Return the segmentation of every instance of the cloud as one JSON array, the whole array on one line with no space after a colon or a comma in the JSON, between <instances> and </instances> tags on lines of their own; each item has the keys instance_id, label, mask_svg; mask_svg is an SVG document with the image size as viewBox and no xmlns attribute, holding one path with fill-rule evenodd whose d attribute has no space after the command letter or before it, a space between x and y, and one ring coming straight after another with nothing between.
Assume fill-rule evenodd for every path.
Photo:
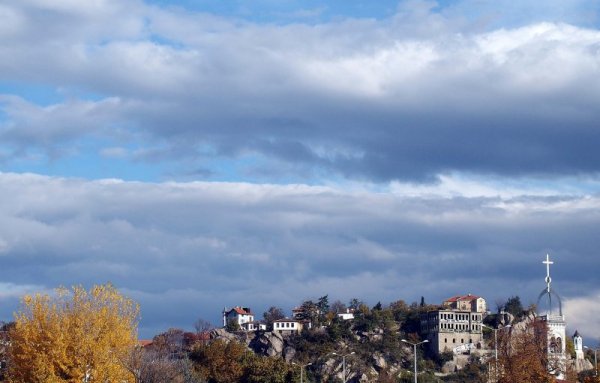
<instances>
[{"instance_id":1,"label":"cloud","mask_svg":"<svg viewBox=\"0 0 600 383\"><path fill-rule=\"evenodd\" d=\"M599 321L600 309L597 303L600 298L600 291L588 291L586 295L565 301L564 314L569 318L569 326L572 332L578 330L584 339L584 343L590 347L596 347L600 339L600 333L597 328L600 328L600 319Z\"/></svg>"},{"instance_id":2,"label":"cloud","mask_svg":"<svg viewBox=\"0 0 600 383\"><path fill-rule=\"evenodd\" d=\"M340 18L315 24L291 23L264 23L133 2L103 1L71 8L70 3L44 4L32 1L3 6L2 12L21 15L6 28L0 49L5 60L0 64L1 79L28 84L44 84L71 98L43 107L12 93L3 97L4 132L20 150L5 148L7 160L22 160L33 146L49 154L51 148L62 147L61 154L47 157L80 156L79 145L87 140L103 140L106 147L135 146L142 153L161 154L167 174L185 177L201 167L217 177L225 175L217 163L230 160L235 176L272 181L291 178L300 182L338 177L379 182L400 181L431 182L448 173L459 172L506 177L562 177L573 174L595 176L598 172L597 131L599 89L598 57L600 34L597 29L566 24L556 17L502 28L482 29L461 18L466 2L450 7L436 7L436 3L402 2L395 15L382 19ZM130 156L130 161L156 159L152 156Z\"/></svg>"},{"instance_id":3,"label":"cloud","mask_svg":"<svg viewBox=\"0 0 600 383\"><path fill-rule=\"evenodd\" d=\"M299 185L259 185L242 183L180 182L149 183L108 180L91 181L24 174L0 174L0 223L3 227L0 277L5 283L17 286L35 285L47 290L60 285L103 283L110 281L142 303L142 331L145 337L172 326L189 328L200 315L218 324L221 307L239 304L249 305L259 314L270 305L278 305L287 310L305 300L325 295L345 301L357 296L373 304L401 299L412 301L425 296L428 302L438 302L452 294L469 292L483 295L491 304L497 299L520 294L525 304L532 303L544 285L542 260L548 251L556 261L553 277L554 285L566 299L581 299L583 292L596 288L595 240L600 201L595 195L515 196L450 196L442 189L439 194L407 195L398 191L343 190L331 187ZM5 304L0 315L7 320L15 308Z\"/></svg>"}]
</instances>

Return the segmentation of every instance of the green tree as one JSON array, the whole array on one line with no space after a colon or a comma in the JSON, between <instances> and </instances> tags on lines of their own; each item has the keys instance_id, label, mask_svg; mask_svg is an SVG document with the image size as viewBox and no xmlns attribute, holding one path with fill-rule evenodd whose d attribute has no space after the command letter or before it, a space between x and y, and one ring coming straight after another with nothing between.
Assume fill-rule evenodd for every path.
<instances>
[{"instance_id":1,"label":"green tree","mask_svg":"<svg viewBox=\"0 0 600 383\"><path fill-rule=\"evenodd\" d=\"M290 365L280 358L261 356L254 355L247 360L247 363L242 380L243 383L286 383L291 381L293 376L293 372Z\"/></svg>"},{"instance_id":2,"label":"green tree","mask_svg":"<svg viewBox=\"0 0 600 383\"><path fill-rule=\"evenodd\" d=\"M328 299L328 295L324 295L318 299L317 306L317 307L319 311L319 315L325 315L329 310L330 309Z\"/></svg>"},{"instance_id":3,"label":"green tree","mask_svg":"<svg viewBox=\"0 0 600 383\"><path fill-rule=\"evenodd\" d=\"M360 307L360 306L364 304L364 302L356 298L352 298L349 302L348 307L353 310L356 311L358 311Z\"/></svg>"},{"instance_id":4,"label":"green tree","mask_svg":"<svg viewBox=\"0 0 600 383\"><path fill-rule=\"evenodd\" d=\"M227 320L225 328L226 330L227 331L232 333L240 331L241 328L237 320L231 318Z\"/></svg>"},{"instance_id":5,"label":"green tree","mask_svg":"<svg viewBox=\"0 0 600 383\"><path fill-rule=\"evenodd\" d=\"M519 296L512 296L506 301L505 305L504 310L512 315L516 318L518 319L523 317L524 313L524 309L523 307Z\"/></svg>"},{"instance_id":6,"label":"green tree","mask_svg":"<svg viewBox=\"0 0 600 383\"><path fill-rule=\"evenodd\" d=\"M273 329L273 322L277 320L285 318L285 315L282 309L278 307L272 306L267 310L267 311L263 313L263 317L265 321L267 328L267 330L272 331Z\"/></svg>"}]
</instances>

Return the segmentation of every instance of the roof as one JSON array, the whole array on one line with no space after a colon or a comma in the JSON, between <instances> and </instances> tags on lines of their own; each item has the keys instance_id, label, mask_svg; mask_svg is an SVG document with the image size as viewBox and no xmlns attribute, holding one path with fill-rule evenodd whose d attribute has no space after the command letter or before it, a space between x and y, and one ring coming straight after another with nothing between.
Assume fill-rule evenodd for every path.
<instances>
[{"instance_id":1,"label":"roof","mask_svg":"<svg viewBox=\"0 0 600 383\"><path fill-rule=\"evenodd\" d=\"M576 330L573 336L574 337L581 337L581 336L578 332L577 330Z\"/></svg>"},{"instance_id":2,"label":"roof","mask_svg":"<svg viewBox=\"0 0 600 383\"><path fill-rule=\"evenodd\" d=\"M281 319L275 320L272 322L296 322L300 323L304 321L296 319L290 318L283 318Z\"/></svg>"},{"instance_id":3,"label":"roof","mask_svg":"<svg viewBox=\"0 0 600 383\"><path fill-rule=\"evenodd\" d=\"M142 340L138 340L138 344L142 347L146 347L151 345L153 342L152 340L144 339Z\"/></svg>"},{"instance_id":4,"label":"roof","mask_svg":"<svg viewBox=\"0 0 600 383\"><path fill-rule=\"evenodd\" d=\"M454 296L446 300L445 302L468 301L472 301L481 298L481 297L475 295L469 294L466 295L460 295Z\"/></svg>"},{"instance_id":5,"label":"roof","mask_svg":"<svg viewBox=\"0 0 600 383\"><path fill-rule=\"evenodd\" d=\"M253 315L250 310L250 309L247 308L245 309L241 307L237 306L231 309L232 310L227 311L227 314L231 313L232 311L240 315Z\"/></svg>"}]
</instances>

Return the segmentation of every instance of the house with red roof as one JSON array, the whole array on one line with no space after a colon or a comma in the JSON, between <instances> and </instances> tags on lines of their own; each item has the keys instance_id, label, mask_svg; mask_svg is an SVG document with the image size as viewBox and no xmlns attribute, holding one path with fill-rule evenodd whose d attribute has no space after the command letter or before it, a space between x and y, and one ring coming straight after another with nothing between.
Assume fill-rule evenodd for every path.
<instances>
[{"instance_id":1,"label":"house with red roof","mask_svg":"<svg viewBox=\"0 0 600 383\"><path fill-rule=\"evenodd\" d=\"M236 323L242 328L245 326L242 326L246 323L254 322L254 316L249 307L244 307L236 306L230 309L224 308L223 311L223 327L226 327L230 321L234 321Z\"/></svg>"},{"instance_id":2,"label":"house with red roof","mask_svg":"<svg viewBox=\"0 0 600 383\"><path fill-rule=\"evenodd\" d=\"M464 354L469 354L473 351L481 349L485 347L482 330L483 326L482 322L487 310L485 299L473 294L452 296L442 303L442 309L435 309L421 314L421 334L428 340L430 349L438 354L451 350L455 355Z\"/></svg>"},{"instance_id":3,"label":"house with red roof","mask_svg":"<svg viewBox=\"0 0 600 383\"><path fill-rule=\"evenodd\" d=\"M453 310L467 311L474 312L483 313L487 312L487 307L485 299L481 297L470 294L465 295L459 295L451 297L444 301L442 305L447 308Z\"/></svg>"}]
</instances>

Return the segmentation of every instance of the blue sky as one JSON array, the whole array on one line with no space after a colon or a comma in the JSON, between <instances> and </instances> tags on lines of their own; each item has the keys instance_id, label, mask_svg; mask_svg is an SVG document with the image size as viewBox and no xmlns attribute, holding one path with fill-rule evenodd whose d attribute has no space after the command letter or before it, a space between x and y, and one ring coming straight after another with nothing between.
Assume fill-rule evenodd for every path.
<instances>
[{"instance_id":1,"label":"blue sky","mask_svg":"<svg viewBox=\"0 0 600 383\"><path fill-rule=\"evenodd\" d=\"M596 1L267 1L96 1L92 2L27 0L16 3L0 2L0 191L2 199L0 246L0 318L10 319L21 293L80 283L86 285L110 281L142 303L141 334L146 337L171 327L190 328L199 316L217 323L222 306L251 305L259 315L273 303L288 310L305 300L329 294L332 299L360 298L369 302L426 299L432 303L466 292L484 295L490 304L516 294L531 302L543 287L543 259L548 251L556 260L555 285L565 297L571 327L597 340L600 288L597 282L600 141L600 8Z\"/></svg>"}]
</instances>

